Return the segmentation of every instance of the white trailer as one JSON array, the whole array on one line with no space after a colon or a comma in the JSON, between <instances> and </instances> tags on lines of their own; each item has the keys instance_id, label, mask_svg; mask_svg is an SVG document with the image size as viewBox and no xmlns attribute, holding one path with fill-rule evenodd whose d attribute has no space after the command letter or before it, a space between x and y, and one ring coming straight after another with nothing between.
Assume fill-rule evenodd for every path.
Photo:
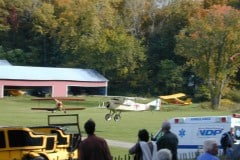
<instances>
[{"instance_id":1,"label":"white trailer","mask_svg":"<svg viewBox=\"0 0 240 160\"><path fill-rule=\"evenodd\" d=\"M230 130L231 127L234 128L236 143L239 143L240 137L240 114L232 114L234 115L222 116L214 116L192 117L176 117L169 120L169 121L171 125L171 131L177 135L179 141L178 150L178 155L179 159L188 158L195 158L198 154L202 152L203 144L206 139L213 138L218 142L219 148L219 153L221 153L222 152L220 144L220 139L222 134ZM153 137L153 141L157 139L157 137L161 136L161 131L158 131L156 135Z\"/></svg>"}]
</instances>

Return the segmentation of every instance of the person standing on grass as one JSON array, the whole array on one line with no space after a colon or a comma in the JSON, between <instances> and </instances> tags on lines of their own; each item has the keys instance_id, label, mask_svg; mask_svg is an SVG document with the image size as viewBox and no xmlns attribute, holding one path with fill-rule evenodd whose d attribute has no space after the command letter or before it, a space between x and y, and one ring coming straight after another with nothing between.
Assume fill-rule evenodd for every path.
<instances>
[{"instance_id":1,"label":"person standing on grass","mask_svg":"<svg viewBox=\"0 0 240 160\"><path fill-rule=\"evenodd\" d=\"M88 135L86 139L85 139L81 142L80 143L78 150L79 155L78 156L79 160L112 160L112 156L111 156L109 148L105 139L98 137L94 134L95 130L95 122L91 119L90 119L85 123L84 127L87 134Z\"/></svg>"}]
</instances>

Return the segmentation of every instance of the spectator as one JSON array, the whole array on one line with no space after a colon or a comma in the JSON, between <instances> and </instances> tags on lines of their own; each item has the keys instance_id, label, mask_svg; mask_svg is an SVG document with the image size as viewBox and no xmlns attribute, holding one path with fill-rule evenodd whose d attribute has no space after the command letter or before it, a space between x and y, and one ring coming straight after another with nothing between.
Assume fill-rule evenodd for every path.
<instances>
[{"instance_id":1,"label":"spectator","mask_svg":"<svg viewBox=\"0 0 240 160\"><path fill-rule=\"evenodd\" d=\"M157 160L172 160L172 154L170 150L168 149L160 149L157 153Z\"/></svg>"},{"instance_id":2,"label":"spectator","mask_svg":"<svg viewBox=\"0 0 240 160\"><path fill-rule=\"evenodd\" d=\"M177 153L178 139L176 135L170 131L171 127L170 123L167 121L166 121L162 123L162 127L161 130L163 133L163 135L158 139L156 143L157 145L157 150L163 149L166 148L170 150L172 154L172 160L177 160Z\"/></svg>"},{"instance_id":3,"label":"spectator","mask_svg":"<svg viewBox=\"0 0 240 160\"><path fill-rule=\"evenodd\" d=\"M223 133L220 141L221 145L223 149L223 155L228 158L230 158L232 155L233 148L234 142L234 132L233 128L229 128L231 129L227 132Z\"/></svg>"},{"instance_id":4,"label":"spectator","mask_svg":"<svg viewBox=\"0 0 240 160\"><path fill-rule=\"evenodd\" d=\"M231 160L240 160L240 144L238 144L234 146L233 148L232 157L231 155ZM227 158L226 157L226 159L227 159Z\"/></svg>"},{"instance_id":5,"label":"spectator","mask_svg":"<svg viewBox=\"0 0 240 160\"><path fill-rule=\"evenodd\" d=\"M145 129L141 129L143 130L139 130L138 135L138 141L133 147L129 149L129 154L135 154L134 156L134 160L158 160L156 159L157 153L157 147L155 143L153 142L149 142L149 134L147 130Z\"/></svg>"},{"instance_id":6,"label":"spectator","mask_svg":"<svg viewBox=\"0 0 240 160\"><path fill-rule=\"evenodd\" d=\"M207 139L209 140L204 141L203 150L204 148L204 153L203 153L197 157L197 160L218 160L220 159L216 156L218 153L218 148L216 140L212 139Z\"/></svg>"},{"instance_id":7,"label":"spectator","mask_svg":"<svg viewBox=\"0 0 240 160\"><path fill-rule=\"evenodd\" d=\"M112 160L112 159L109 148L106 141L102 138L98 137L94 134L95 130L95 123L93 120L89 119L85 124L84 126L85 130L88 135L86 139L83 140L80 144L78 149L79 153L78 158L79 156L79 160Z\"/></svg>"}]
</instances>

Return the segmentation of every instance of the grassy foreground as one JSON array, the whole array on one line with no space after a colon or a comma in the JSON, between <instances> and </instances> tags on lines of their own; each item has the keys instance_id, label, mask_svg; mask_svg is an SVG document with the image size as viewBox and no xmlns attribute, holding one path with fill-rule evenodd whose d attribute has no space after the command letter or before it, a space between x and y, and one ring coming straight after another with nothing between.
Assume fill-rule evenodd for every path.
<instances>
[{"instance_id":1,"label":"grassy foreground","mask_svg":"<svg viewBox=\"0 0 240 160\"><path fill-rule=\"evenodd\" d=\"M86 96L84 101L79 102L75 101L68 101L64 102L64 107L86 107L86 110L76 111L69 111L65 114L79 114L79 120L81 131L83 136L87 136L86 135L83 128L85 121L91 118L96 122L96 133L97 135L107 139L117 140L131 142L137 142L137 134L139 129L146 128L149 132L154 134L159 128L164 120L170 119L174 117L193 116L200 116L223 115L228 115L232 113L232 109L213 110L202 107L202 104L194 104L187 106L183 106L163 105L160 111L131 112L121 113L122 120L116 123L114 120L108 121L104 121L105 114L109 112L108 109L98 108L100 102L108 100L106 97L90 96ZM63 112L59 112L53 113L46 111L37 111L31 110L31 107L54 107L54 101L43 101L39 102L30 100L34 97L26 96L19 97L6 97L0 100L0 126L22 126L47 125L47 116L50 114L64 114ZM111 152L113 156L124 155L128 153L128 149L124 148L112 147L110 145ZM143 102L151 101L151 99L147 99Z\"/></svg>"}]
</instances>

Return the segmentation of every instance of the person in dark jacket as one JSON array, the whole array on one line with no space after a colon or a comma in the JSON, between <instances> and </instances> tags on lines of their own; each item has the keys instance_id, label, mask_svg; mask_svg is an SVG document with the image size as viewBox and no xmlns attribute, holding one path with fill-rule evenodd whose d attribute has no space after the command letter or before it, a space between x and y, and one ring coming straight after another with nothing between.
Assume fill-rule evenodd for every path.
<instances>
[{"instance_id":1,"label":"person in dark jacket","mask_svg":"<svg viewBox=\"0 0 240 160\"><path fill-rule=\"evenodd\" d=\"M177 160L177 153L178 139L176 135L170 131L171 127L170 123L167 121L166 121L162 123L162 127L161 130L163 133L163 135L158 139L156 143L157 145L157 150L163 149L165 148L170 150L172 154L172 160Z\"/></svg>"},{"instance_id":2,"label":"person in dark jacket","mask_svg":"<svg viewBox=\"0 0 240 160\"><path fill-rule=\"evenodd\" d=\"M227 157L231 157L232 149L233 151L234 141L235 143L234 138L234 129L231 127L229 131L224 133L225 134L222 134L220 141L221 145L223 149L223 155Z\"/></svg>"},{"instance_id":3,"label":"person in dark jacket","mask_svg":"<svg viewBox=\"0 0 240 160\"><path fill-rule=\"evenodd\" d=\"M109 148L106 141L102 138L98 137L94 134L95 130L95 123L93 120L89 119L85 124L84 126L85 130L88 135L88 137L81 142L78 149L79 156L78 154L79 160L112 160L112 156L111 156Z\"/></svg>"}]
</instances>

